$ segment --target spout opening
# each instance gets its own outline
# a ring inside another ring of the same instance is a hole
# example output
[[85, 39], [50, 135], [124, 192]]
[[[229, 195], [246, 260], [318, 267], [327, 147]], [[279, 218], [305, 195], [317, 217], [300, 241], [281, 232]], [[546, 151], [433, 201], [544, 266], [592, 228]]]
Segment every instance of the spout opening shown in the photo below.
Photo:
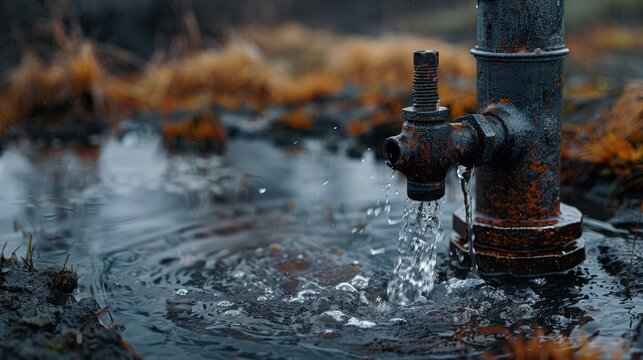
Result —
[[394, 168], [399, 164], [401, 158], [402, 152], [401, 148], [397, 141], [392, 138], [388, 138], [385, 142], [384, 146], [384, 150], [385, 160], [388, 166]]
[[441, 198], [445, 195], [445, 181], [431, 182], [419, 182], [407, 181], [407, 195], [410, 199], [418, 201], [432, 201], [437, 200]]

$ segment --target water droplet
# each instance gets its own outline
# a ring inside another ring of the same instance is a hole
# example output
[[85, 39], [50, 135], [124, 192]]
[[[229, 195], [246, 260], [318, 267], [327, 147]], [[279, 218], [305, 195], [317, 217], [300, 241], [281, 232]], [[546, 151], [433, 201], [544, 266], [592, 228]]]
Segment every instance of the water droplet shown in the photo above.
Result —
[[188, 294], [188, 290], [184, 289], [179, 289], [176, 291], [176, 295], [183, 296], [187, 295]]
[[336, 130], [338, 129], [338, 126], [334, 126], [333, 129]]
[[368, 146], [367, 151], [369, 151], [370, 153], [371, 149], [370, 146], [369, 148]]
[[267, 189], [268, 188], [262, 187], [258, 189], [258, 191], [261, 195], [262, 194], [266, 193]]
[[298, 141], [297, 140], [293, 140], [292, 143], [294, 145], [298, 144]]
[[361, 160], [362, 163], [365, 163], [365, 159], [363, 157]]
[[393, 193], [396, 195], [399, 195], [399, 190], [397, 190]]
[[327, 179], [321, 184], [324, 186], [328, 185], [329, 181], [329, 179]]
[[379, 255], [385, 253], [385, 248], [382, 247], [382, 248], [375, 249], [373, 248], [370, 249], [370, 254], [373, 255]]

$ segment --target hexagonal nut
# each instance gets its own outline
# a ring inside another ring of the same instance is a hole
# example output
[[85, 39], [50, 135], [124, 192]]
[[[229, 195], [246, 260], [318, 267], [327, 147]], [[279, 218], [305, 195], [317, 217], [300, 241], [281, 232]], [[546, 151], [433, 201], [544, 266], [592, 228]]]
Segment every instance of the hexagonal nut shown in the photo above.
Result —
[[496, 135], [494, 129], [483, 114], [471, 114], [467, 115], [463, 122], [468, 122], [476, 131], [478, 135], [480, 141], [482, 146], [481, 162], [487, 162], [491, 161], [494, 153], [495, 141], [495, 137]]

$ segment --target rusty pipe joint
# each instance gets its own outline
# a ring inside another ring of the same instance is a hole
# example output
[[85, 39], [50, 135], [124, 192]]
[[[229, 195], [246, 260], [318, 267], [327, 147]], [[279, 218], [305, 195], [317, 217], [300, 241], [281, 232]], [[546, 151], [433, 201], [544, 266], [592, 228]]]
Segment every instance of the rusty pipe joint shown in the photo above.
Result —
[[500, 120], [492, 114], [472, 114], [460, 117], [448, 122], [448, 108], [441, 107], [431, 114], [417, 112], [411, 107], [403, 110], [403, 116], [406, 120], [400, 134], [387, 139], [384, 144], [385, 159], [388, 166], [403, 173], [407, 178], [407, 194], [409, 198], [422, 201], [437, 200], [445, 195], [445, 179], [448, 171], [452, 166], [461, 165], [473, 166], [488, 162], [501, 154], [505, 148], [506, 136], [505, 129]]

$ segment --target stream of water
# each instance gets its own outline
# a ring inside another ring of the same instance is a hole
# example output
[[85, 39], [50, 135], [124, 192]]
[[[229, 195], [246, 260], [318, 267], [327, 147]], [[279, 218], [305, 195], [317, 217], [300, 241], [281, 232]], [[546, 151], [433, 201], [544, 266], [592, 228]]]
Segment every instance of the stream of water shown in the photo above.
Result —
[[389, 300], [405, 305], [427, 297], [433, 288], [435, 283], [436, 247], [443, 235], [440, 229], [440, 221], [442, 213], [442, 200], [426, 202], [407, 199], [402, 219], [398, 242], [398, 255], [392, 278], [389, 283], [387, 291]]
[[475, 237], [473, 230], [473, 209], [471, 189], [471, 181], [474, 174], [474, 167], [458, 166], [457, 170], [457, 174], [460, 180], [461, 189], [463, 193], [467, 227], [467, 240], [471, 266], [469, 277], [479, 279], [478, 269], [475, 257], [476, 254], [474, 245]]

